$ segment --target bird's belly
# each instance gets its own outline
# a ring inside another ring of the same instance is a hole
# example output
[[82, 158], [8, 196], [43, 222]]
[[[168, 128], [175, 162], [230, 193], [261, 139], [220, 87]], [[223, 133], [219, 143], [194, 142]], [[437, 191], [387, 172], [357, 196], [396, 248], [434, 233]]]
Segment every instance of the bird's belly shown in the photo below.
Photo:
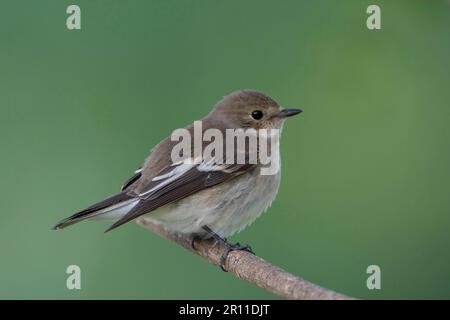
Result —
[[225, 237], [241, 230], [256, 219], [273, 201], [277, 193], [280, 181], [280, 172], [274, 175], [261, 175], [258, 169], [227, 182], [217, 185], [176, 202], [162, 207], [139, 218], [155, 223], [163, 224], [165, 228], [177, 232], [202, 236], [208, 236], [202, 228], [205, 224], [219, 235]]

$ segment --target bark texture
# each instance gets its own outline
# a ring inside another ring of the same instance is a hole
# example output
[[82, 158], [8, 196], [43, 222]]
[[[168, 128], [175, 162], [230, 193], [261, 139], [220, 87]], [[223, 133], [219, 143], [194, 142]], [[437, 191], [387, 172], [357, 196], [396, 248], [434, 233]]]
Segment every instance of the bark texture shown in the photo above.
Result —
[[[321, 287], [289, 273], [257, 256], [245, 251], [231, 251], [228, 256], [225, 263], [225, 269], [239, 278], [256, 285], [270, 292], [287, 299], [316, 300], [348, 300], [352, 298]], [[153, 231], [162, 236], [175, 242], [190, 251], [199, 255], [211, 263], [220, 266], [220, 258], [225, 250], [224, 244], [216, 243], [212, 239], [199, 241], [195, 241], [195, 250], [192, 246], [192, 238], [178, 234], [169, 232], [159, 225], [138, 219], [138, 224]]]

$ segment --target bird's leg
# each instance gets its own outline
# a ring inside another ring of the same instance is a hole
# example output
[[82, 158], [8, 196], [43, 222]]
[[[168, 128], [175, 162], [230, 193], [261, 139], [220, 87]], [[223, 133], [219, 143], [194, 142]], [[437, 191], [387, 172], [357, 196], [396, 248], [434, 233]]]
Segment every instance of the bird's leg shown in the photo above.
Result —
[[225, 262], [228, 255], [231, 251], [236, 250], [242, 250], [254, 254], [254, 253], [249, 245], [242, 245], [239, 243], [231, 244], [227, 242], [226, 237], [225, 239], [221, 237], [212, 230], [206, 225], [205, 224], [202, 228], [217, 242], [222, 244], [226, 247], [223, 253], [220, 258], [220, 266], [223, 271], [227, 272], [227, 271], [224, 266], [225, 266]]

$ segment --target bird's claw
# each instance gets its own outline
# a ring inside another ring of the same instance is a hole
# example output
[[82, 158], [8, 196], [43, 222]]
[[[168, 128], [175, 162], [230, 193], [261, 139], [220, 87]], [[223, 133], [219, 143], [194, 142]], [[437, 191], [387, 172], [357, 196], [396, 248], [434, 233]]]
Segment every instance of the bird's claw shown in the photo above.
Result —
[[193, 236], [191, 241], [191, 245], [192, 249], [196, 251], [197, 249], [195, 243], [201, 239], [199, 236]]
[[249, 245], [241, 245], [240, 243], [232, 244], [225, 242], [225, 249], [221, 256], [219, 262], [220, 264], [220, 268], [225, 272], [229, 272], [225, 269], [225, 265], [226, 259], [231, 251], [239, 250], [248, 252], [252, 254], [255, 254], [252, 249]]

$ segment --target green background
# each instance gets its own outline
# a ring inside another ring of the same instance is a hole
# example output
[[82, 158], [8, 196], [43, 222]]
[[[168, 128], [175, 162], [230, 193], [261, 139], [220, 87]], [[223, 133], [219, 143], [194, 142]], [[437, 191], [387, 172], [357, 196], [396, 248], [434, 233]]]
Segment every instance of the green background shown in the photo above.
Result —
[[[86, 222], [58, 232], [49, 229], [59, 220], [117, 191], [124, 180], [141, 164], [151, 148], [174, 130], [204, 116], [218, 99], [236, 89], [253, 88], [266, 92], [284, 105], [304, 108], [304, 114], [287, 122], [282, 138], [282, 184], [276, 201], [264, 216], [232, 240], [251, 244], [258, 254], [289, 271], [328, 288], [360, 298], [450, 298], [450, 65], [450, 7], [448, 1], [262, 1], [258, 0], [208, 1], [204, 0], [116, 1], [2, 1], [0, 7], [0, 298], [101, 298], [143, 299], [148, 298], [277, 298], [265, 291], [233, 277], [170, 242], [132, 223], [104, 235], [108, 222]], [[66, 7], [75, 2], [82, 10], [82, 30], [69, 31], [66, 27]], [[372, 32], [366, 28], [367, 5], [379, 4], [382, 11], [382, 30]], [[66, 267], [72, 263], [82, 267], [82, 290], [66, 289]], [[366, 286], [366, 268], [373, 263], [381, 267], [382, 290], [369, 291]]]

